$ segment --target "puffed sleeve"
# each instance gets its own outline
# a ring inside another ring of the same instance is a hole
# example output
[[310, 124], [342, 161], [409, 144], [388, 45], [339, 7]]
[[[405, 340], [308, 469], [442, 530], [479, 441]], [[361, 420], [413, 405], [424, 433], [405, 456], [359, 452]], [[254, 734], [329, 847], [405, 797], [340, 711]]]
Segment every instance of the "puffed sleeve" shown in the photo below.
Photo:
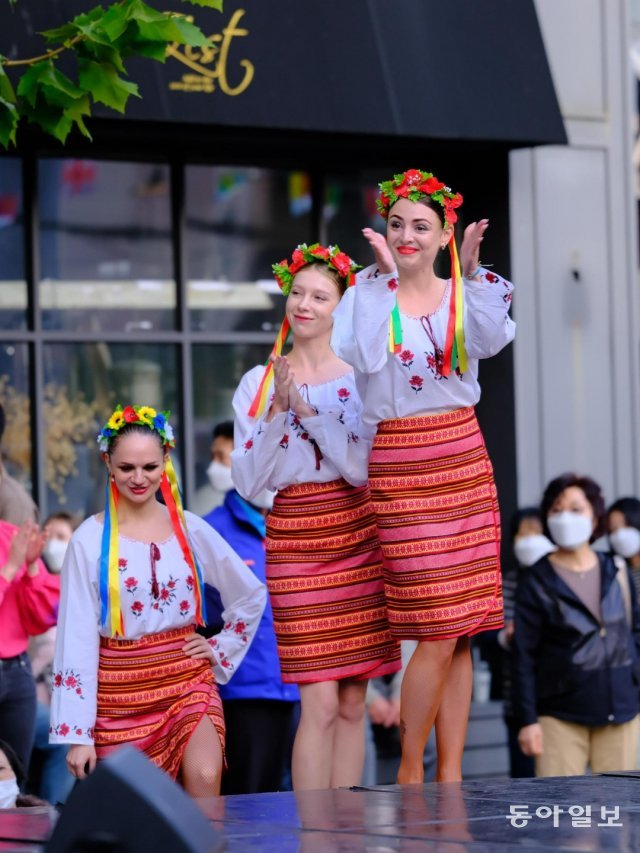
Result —
[[465, 311], [464, 323], [465, 341], [468, 356], [475, 359], [488, 358], [499, 352], [515, 338], [515, 324], [508, 314], [511, 304], [513, 287], [511, 283], [494, 273], [481, 269], [478, 280], [464, 279]]
[[396, 301], [397, 279], [397, 271], [387, 274], [380, 273], [375, 264], [357, 273], [355, 286], [348, 289], [333, 313], [334, 324], [332, 332], [331, 347], [338, 356], [362, 373], [375, 373], [381, 370], [386, 363], [388, 356], [389, 319]]
[[244, 375], [233, 397], [234, 421], [234, 449], [232, 453], [232, 479], [237, 490], [247, 501], [258, 495], [264, 489], [275, 490], [274, 476], [279, 458], [278, 449], [287, 431], [287, 413], [276, 414], [268, 424], [263, 418], [254, 419], [247, 415], [262, 378], [264, 367], [258, 366]]
[[224, 540], [209, 524], [191, 513], [185, 513], [192, 543], [203, 570], [205, 582], [219, 591], [223, 607], [222, 617], [224, 624], [221, 632], [208, 640], [214, 652], [213, 669], [217, 683], [224, 684], [230, 679], [241, 663], [257, 631], [266, 603], [266, 588]]
[[17, 583], [16, 595], [23, 625], [27, 633], [32, 636], [40, 634], [57, 624], [60, 593], [60, 582], [58, 577], [48, 572], [42, 561], [38, 560], [38, 573], [32, 577], [26, 570], [22, 575]]
[[96, 717], [100, 606], [97, 582], [98, 561], [87, 553], [87, 544], [72, 537], [66, 552], [61, 574], [61, 598], [54, 656], [49, 739], [51, 743], [92, 744]]
[[341, 410], [325, 411], [313, 416], [301, 418], [301, 426], [317, 444], [323, 456], [330, 460], [344, 479], [352, 485], [357, 486], [364, 485], [368, 479], [368, 462], [375, 431], [372, 427], [367, 429], [361, 418], [362, 410], [362, 403], [355, 393], [349, 392], [352, 397], [348, 406]]

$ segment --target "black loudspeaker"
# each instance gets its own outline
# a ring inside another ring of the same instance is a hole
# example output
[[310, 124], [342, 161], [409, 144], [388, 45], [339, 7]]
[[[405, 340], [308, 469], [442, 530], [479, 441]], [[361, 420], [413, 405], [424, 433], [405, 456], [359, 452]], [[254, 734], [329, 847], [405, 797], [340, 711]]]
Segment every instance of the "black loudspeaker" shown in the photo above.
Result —
[[50, 839], [45, 848], [46, 853], [170, 853], [213, 853], [224, 848], [223, 838], [214, 829], [194, 801], [166, 774], [160, 770], [138, 750], [132, 747], [124, 747], [100, 763], [87, 779], [76, 785], [63, 809]]

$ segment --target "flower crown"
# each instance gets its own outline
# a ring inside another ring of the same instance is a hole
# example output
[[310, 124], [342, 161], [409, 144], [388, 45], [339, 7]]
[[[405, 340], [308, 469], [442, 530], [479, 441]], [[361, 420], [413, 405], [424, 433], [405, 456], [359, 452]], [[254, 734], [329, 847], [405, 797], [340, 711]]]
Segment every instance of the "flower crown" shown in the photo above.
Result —
[[301, 269], [308, 265], [320, 262], [337, 271], [346, 288], [355, 284], [355, 272], [362, 267], [357, 264], [336, 245], [325, 247], [317, 242], [308, 247], [306, 243], [301, 243], [293, 252], [291, 262], [287, 263], [286, 259], [271, 266], [278, 284], [285, 296], [289, 295], [294, 277]]
[[457, 221], [457, 214], [454, 210], [462, 204], [463, 198], [460, 193], [453, 193], [451, 189], [434, 177], [432, 173], [414, 169], [410, 169], [403, 173], [394, 175], [393, 179], [379, 183], [380, 195], [376, 202], [378, 211], [384, 219], [388, 218], [390, 208], [401, 198], [406, 198], [412, 202], [418, 202], [427, 197], [440, 204], [444, 209], [445, 222], [452, 225]]
[[122, 405], [118, 405], [97, 436], [100, 451], [107, 452], [114, 436], [118, 434], [126, 424], [135, 424], [145, 426], [159, 434], [162, 440], [163, 446], [174, 447], [175, 443], [173, 429], [168, 420], [170, 411], [157, 412], [154, 408], [147, 406], [127, 406], [123, 409]]

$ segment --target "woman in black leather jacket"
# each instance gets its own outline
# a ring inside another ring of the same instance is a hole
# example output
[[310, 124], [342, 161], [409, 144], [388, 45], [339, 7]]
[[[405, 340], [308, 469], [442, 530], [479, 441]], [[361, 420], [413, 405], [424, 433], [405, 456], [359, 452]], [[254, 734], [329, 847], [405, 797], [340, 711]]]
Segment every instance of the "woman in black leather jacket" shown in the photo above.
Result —
[[600, 488], [592, 479], [568, 473], [552, 481], [546, 488], [540, 510], [548, 533], [559, 548], [523, 573], [516, 592], [515, 627], [513, 646], [513, 699], [515, 715], [520, 724], [519, 741], [523, 753], [535, 757], [536, 776], [582, 775], [590, 765], [592, 772], [635, 769], [640, 703], [640, 612], [625, 563], [593, 550], [589, 544], [602, 533], [605, 507]]

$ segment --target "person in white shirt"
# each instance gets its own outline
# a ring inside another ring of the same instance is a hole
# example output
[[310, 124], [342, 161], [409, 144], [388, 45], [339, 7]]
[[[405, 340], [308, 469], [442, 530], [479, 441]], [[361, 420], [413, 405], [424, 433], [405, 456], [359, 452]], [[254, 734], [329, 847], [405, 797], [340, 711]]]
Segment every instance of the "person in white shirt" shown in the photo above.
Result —
[[[249, 502], [266, 489], [278, 491], [267, 520], [266, 539], [267, 554], [266, 577], [272, 608], [283, 682], [297, 683], [301, 693], [301, 718], [293, 747], [292, 772], [294, 790], [359, 785], [364, 758], [365, 693], [368, 678], [395, 671], [400, 667], [399, 645], [391, 639], [387, 621], [381, 560], [367, 482], [367, 460], [371, 442], [361, 428], [362, 405], [356, 387], [353, 370], [330, 349], [332, 314], [346, 287], [354, 280], [355, 265], [337, 246], [301, 245], [294, 252], [291, 261], [273, 265], [276, 278], [287, 297], [285, 319], [268, 366], [253, 367], [242, 379], [233, 399], [235, 418], [235, 448], [232, 454], [232, 476], [238, 492]], [[289, 326], [293, 336], [293, 347], [285, 358], [282, 351]]]
[[[72, 535], [63, 563], [61, 597], [52, 682], [50, 742], [70, 744], [66, 760], [71, 774], [81, 779], [95, 767], [96, 762], [126, 742], [136, 746], [196, 798], [218, 794], [224, 758], [224, 719], [216, 682], [226, 683], [240, 664], [256, 632], [266, 601], [266, 588], [207, 522], [183, 511], [169, 449], [175, 443], [167, 415], [148, 406], [116, 408], [98, 437], [108, 473], [106, 512], [87, 519]], [[194, 632], [195, 624], [204, 624], [202, 608], [204, 581], [218, 588], [223, 605], [223, 631], [208, 640]], [[164, 505], [155, 498], [161, 489]]]
[[[357, 286], [348, 292], [334, 313], [333, 347], [340, 357], [354, 366], [363, 401], [364, 429], [376, 430], [369, 466], [369, 481], [384, 560], [388, 616], [393, 635], [419, 641], [402, 682], [401, 708], [402, 756], [397, 778], [399, 783], [420, 783], [423, 779], [423, 752], [430, 731], [435, 723], [438, 755], [437, 780], [459, 780], [472, 687], [472, 673], [469, 636], [503, 626], [499, 556], [500, 520], [492, 469], [472, 407], [479, 401], [478, 360], [494, 355], [513, 339], [515, 326], [508, 316], [513, 285], [479, 265], [479, 250], [489, 222], [485, 219], [466, 226], [459, 263], [453, 228], [462, 198], [431, 174], [414, 168], [383, 183], [377, 207], [387, 222], [386, 237], [367, 228], [363, 232], [374, 251], [376, 263], [358, 274]], [[438, 278], [433, 266], [440, 252], [449, 250], [451, 278]]]

